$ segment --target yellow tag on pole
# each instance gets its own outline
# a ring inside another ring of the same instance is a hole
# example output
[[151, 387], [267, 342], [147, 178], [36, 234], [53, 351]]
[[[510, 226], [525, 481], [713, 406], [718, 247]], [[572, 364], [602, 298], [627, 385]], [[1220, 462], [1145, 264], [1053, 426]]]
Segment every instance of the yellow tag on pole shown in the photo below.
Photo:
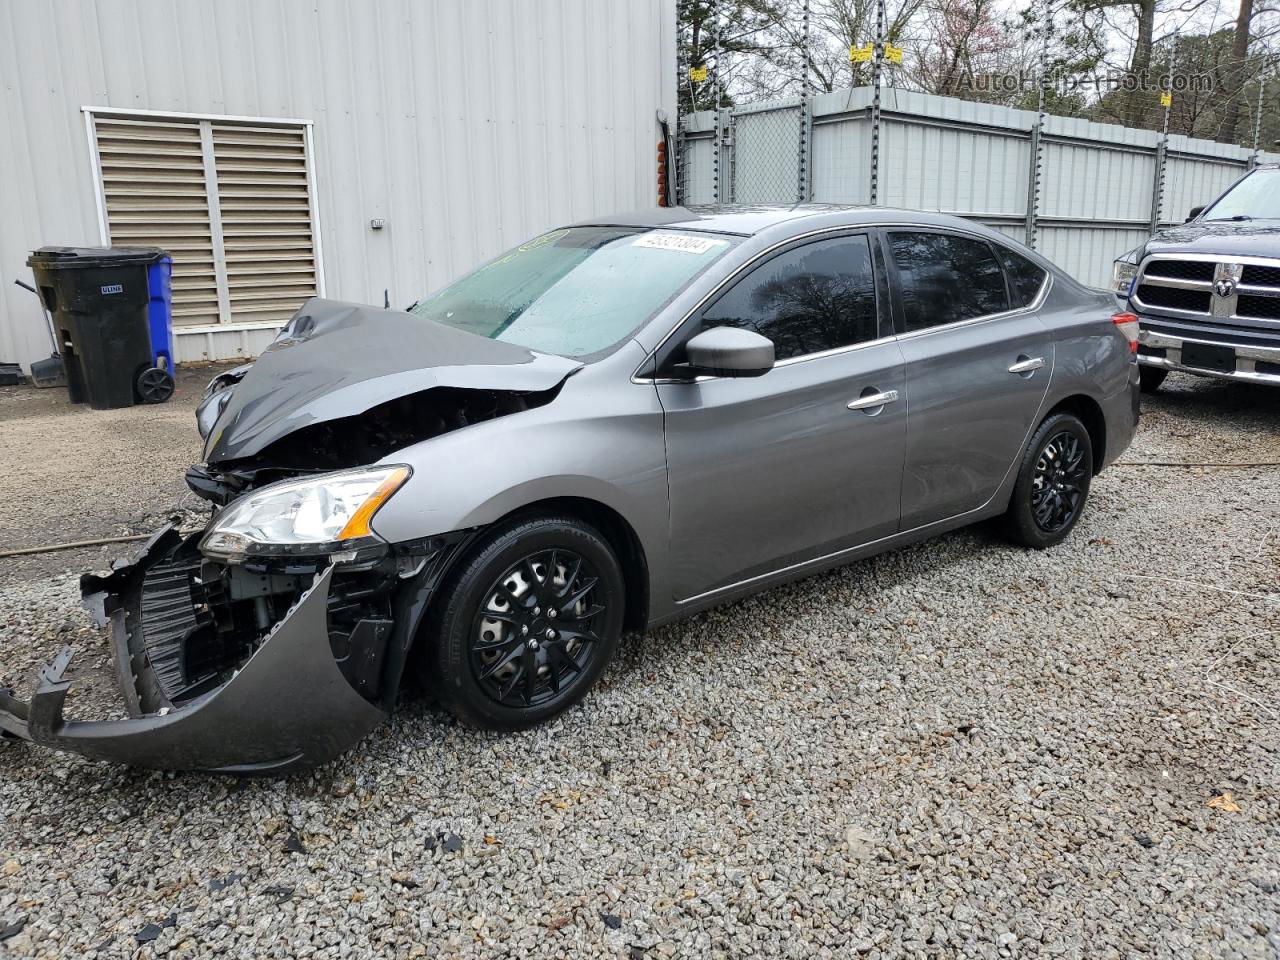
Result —
[[706, 65], [690, 68], [689, 72], [689, 76], [692, 81], [696, 83], [702, 83], [707, 80], [708, 72]]
[[885, 59], [899, 65], [903, 63], [903, 48], [895, 46], [886, 42], [885, 49]]
[[1160, 95], [1160, 106], [1167, 108], [1172, 106], [1172, 97], [1171, 92], [1165, 92]]
[[862, 46], [851, 46], [849, 52], [849, 57], [850, 61], [856, 63], [865, 62], [869, 62], [873, 59], [874, 51], [874, 45], [869, 43]]

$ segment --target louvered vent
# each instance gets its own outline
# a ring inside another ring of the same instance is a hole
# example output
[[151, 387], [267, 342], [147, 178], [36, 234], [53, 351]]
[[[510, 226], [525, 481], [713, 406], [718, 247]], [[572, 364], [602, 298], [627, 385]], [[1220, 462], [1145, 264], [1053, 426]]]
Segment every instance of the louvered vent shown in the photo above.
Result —
[[212, 130], [231, 315], [240, 320], [287, 320], [305, 300], [317, 293], [304, 134], [303, 130], [214, 124]]
[[111, 242], [115, 245], [159, 246], [173, 255], [173, 316], [175, 325], [217, 323], [219, 319], [215, 256], [199, 125], [194, 122], [148, 122], [97, 118], [96, 125], [97, 145]]
[[192, 119], [95, 116], [94, 123], [110, 241], [116, 245], [152, 245], [168, 250], [173, 256], [174, 321], [177, 326], [226, 322], [284, 322], [308, 298], [317, 294], [317, 275], [304, 127], [259, 125]]

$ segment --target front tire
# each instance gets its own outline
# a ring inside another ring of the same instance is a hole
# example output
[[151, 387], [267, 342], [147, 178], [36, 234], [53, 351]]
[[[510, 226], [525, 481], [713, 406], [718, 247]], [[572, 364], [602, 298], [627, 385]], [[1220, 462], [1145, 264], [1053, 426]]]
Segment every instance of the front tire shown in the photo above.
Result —
[[608, 665], [621, 635], [625, 597], [621, 566], [605, 538], [591, 526], [573, 517], [549, 516], [520, 519], [497, 529], [475, 547], [435, 603], [426, 625], [430, 645], [418, 661], [425, 684], [456, 717], [472, 726], [498, 730], [519, 730], [539, 724], [578, 703]]
[[1093, 472], [1093, 453], [1089, 432], [1078, 418], [1068, 413], [1059, 413], [1048, 417], [1034, 433], [1024, 453], [1009, 508], [1004, 517], [1005, 533], [1013, 543], [1036, 549], [1045, 549], [1062, 541], [1073, 529], [1085, 507]]
[[1140, 377], [1140, 390], [1144, 393], [1155, 393], [1167, 378], [1168, 370], [1164, 368], [1140, 365], [1139, 369]]

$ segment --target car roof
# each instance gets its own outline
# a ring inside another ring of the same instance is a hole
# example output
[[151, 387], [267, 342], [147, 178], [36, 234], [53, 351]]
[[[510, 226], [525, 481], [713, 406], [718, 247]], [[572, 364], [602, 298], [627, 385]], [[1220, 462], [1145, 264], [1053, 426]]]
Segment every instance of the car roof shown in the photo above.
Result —
[[820, 217], [829, 222], [839, 222], [843, 213], [850, 224], [907, 223], [929, 226], [959, 228], [985, 233], [992, 232], [974, 221], [940, 213], [879, 206], [812, 203], [797, 204], [723, 205], [693, 205], [685, 207], [656, 207], [652, 209], [604, 216], [581, 221], [573, 226], [617, 226], [680, 229], [750, 236], [790, 222], [800, 229], [799, 221]]

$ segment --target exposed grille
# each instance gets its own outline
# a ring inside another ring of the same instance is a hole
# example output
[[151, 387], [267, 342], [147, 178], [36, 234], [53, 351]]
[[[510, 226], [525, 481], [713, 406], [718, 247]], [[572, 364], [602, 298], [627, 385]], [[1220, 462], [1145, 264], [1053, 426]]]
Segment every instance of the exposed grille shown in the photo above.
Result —
[[1149, 306], [1205, 313], [1210, 313], [1211, 293], [1207, 290], [1201, 291], [1155, 285], [1144, 283], [1137, 290], [1138, 299]]
[[1280, 320], [1280, 299], [1272, 297], [1258, 296], [1240, 294], [1237, 301], [1236, 316], [1258, 319]]
[[1186, 280], [1210, 282], [1214, 279], [1215, 263], [1206, 261], [1157, 260], [1149, 264], [1145, 276]]
[[1280, 288], [1280, 267], [1261, 266], [1249, 264], [1244, 266], [1241, 282], [1246, 285], [1265, 286]]
[[143, 583], [140, 607], [141, 630], [148, 660], [157, 682], [166, 697], [171, 700], [179, 699], [190, 683], [185, 662], [186, 639], [197, 623], [191, 589], [191, 578], [199, 570], [198, 558], [181, 560], [169, 559], [156, 564], [147, 571]]

